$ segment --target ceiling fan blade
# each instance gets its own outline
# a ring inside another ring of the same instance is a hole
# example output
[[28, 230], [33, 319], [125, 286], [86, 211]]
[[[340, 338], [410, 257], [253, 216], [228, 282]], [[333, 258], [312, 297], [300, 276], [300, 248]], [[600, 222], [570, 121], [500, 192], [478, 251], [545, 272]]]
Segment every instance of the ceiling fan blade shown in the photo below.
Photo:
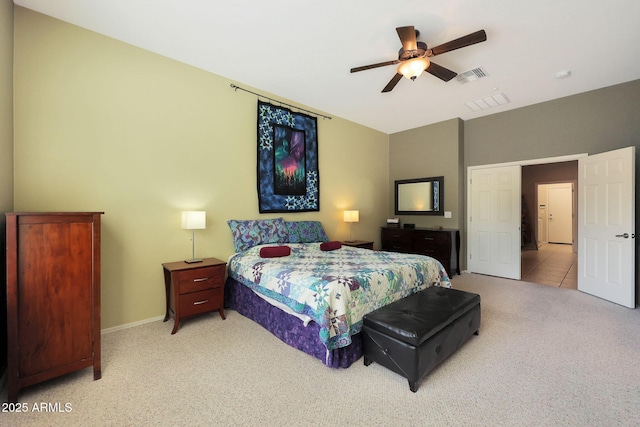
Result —
[[401, 61], [397, 60], [391, 60], [393, 61], [389, 61], [363, 66], [353, 68], [349, 71], [352, 73], [380, 67], [390, 65], [398, 64]]
[[431, 62], [429, 66], [425, 71], [431, 74], [436, 77], [437, 77], [446, 82], [447, 82], [456, 77], [457, 73], [453, 71], [432, 62]]
[[403, 76], [401, 75], [403, 74], [396, 73], [396, 74], [391, 80], [385, 87], [382, 91], [382, 93], [389, 92], [393, 89]]
[[441, 54], [464, 47], [479, 43], [487, 40], [486, 34], [484, 30], [480, 30], [478, 31], [459, 38], [440, 45], [430, 49], [433, 56]]
[[401, 41], [403, 49], [407, 51], [417, 50], [416, 32], [413, 26], [404, 26], [406, 27], [401, 27], [395, 28]]

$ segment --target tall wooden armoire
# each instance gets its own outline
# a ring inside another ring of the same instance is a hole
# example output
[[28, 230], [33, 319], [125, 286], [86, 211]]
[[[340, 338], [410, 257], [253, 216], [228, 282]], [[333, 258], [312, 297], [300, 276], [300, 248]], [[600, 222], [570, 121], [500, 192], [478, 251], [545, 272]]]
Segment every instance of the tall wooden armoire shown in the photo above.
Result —
[[100, 326], [100, 221], [102, 212], [18, 212], [6, 214], [7, 268], [8, 380], [8, 402], [18, 401], [18, 391], [25, 387], [93, 365], [94, 380], [101, 379]]

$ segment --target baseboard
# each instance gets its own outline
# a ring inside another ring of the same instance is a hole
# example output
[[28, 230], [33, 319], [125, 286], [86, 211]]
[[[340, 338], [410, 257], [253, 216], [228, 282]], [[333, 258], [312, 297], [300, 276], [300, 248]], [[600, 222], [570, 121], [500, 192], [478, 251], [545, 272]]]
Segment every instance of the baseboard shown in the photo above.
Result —
[[164, 316], [159, 316], [147, 319], [135, 322], [130, 323], [109, 328], [104, 329], [100, 330], [102, 335], [122, 330], [134, 327], [153, 322], [161, 320], [164, 320]]

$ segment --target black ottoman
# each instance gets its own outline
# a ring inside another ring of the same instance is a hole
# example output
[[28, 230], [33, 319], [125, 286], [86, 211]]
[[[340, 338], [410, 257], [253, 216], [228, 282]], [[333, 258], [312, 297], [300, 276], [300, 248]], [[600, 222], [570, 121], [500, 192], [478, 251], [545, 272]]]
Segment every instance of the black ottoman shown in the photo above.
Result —
[[363, 317], [363, 342], [364, 364], [367, 366], [375, 362], [407, 378], [411, 391], [416, 392], [420, 380], [441, 362], [453, 353], [474, 334], [478, 335], [481, 318], [480, 309], [480, 296], [476, 294], [448, 288], [431, 287], [373, 311]]

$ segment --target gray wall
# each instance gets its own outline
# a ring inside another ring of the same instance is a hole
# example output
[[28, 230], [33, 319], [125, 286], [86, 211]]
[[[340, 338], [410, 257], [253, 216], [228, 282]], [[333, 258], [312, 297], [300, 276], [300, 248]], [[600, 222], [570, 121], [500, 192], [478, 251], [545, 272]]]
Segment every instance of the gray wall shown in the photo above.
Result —
[[[636, 184], [640, 175], [640, 154], [637, 149], [640, 145], [640, 80], [634, 81], [502, 113], [467, 121], [464, 128], [464, 169], [470, 166], [536, 159], [582, 153], [595, 154], [629, 146], [636, 146]], [[640, 264], [640, 239], [636, 239], [636, 283], [638, 283], [637, 271]], [[638, 230], [638, 215], [640, 215], [640, 195], [636, 193], [636, 230]], [[637, 300], [640, 304], [640, 292], [636, 291]]]
[[427, 216], [415, 215], [398, 216], [402, 223], [414, 223], [418, 227], [442, 226], [445, 228], [460, 229], [464, 223], [463, 194], [463, 144], [464, 131], [462, 119], [454, 119], [443, 122], [401, 132], [390, 135], [389, 151], [389, 217], [395, 217], [395, 180], [440, 176], [444, 176], [444, 210], [452, 212], [452, 218], [446, 219], [442, 216]]
[[466, 121], [464, 127], [464, 167], [584, 153], [594, 154], [633, 145], [638, 146], [640, 141], [640, 80], [631, 82], [568, 97], [506, 112]]
[[[418, 226], [442, 225], [448, 228], [460, 228], [462, 241], [461, 268], [466, 268], [465, 244], [466, 240], [466, 168], [472, 166], [547, 158], [584, 153], [593, 154], [630, 146], [640, 147], [640, 80], [630, 82], [467, 121], [452, 120], [390, 135], [390, 160], [389, 217], [394, 215], [394, 180], [441, 175], [445, 175], [445, 209], [453, 212], [453, 220], [445, 220], [440, 217], [403, 217], [404, 222], [414, 222]], [[640, 172], [640, 153], [636, 155], [636, 183]], [[637, 216], [640, 212], [640, 194], [636, 199], [636, 230], [638, 226]], [[640, 267], [638, 243], [640, 239], [636, 239], [636, 265]]]

